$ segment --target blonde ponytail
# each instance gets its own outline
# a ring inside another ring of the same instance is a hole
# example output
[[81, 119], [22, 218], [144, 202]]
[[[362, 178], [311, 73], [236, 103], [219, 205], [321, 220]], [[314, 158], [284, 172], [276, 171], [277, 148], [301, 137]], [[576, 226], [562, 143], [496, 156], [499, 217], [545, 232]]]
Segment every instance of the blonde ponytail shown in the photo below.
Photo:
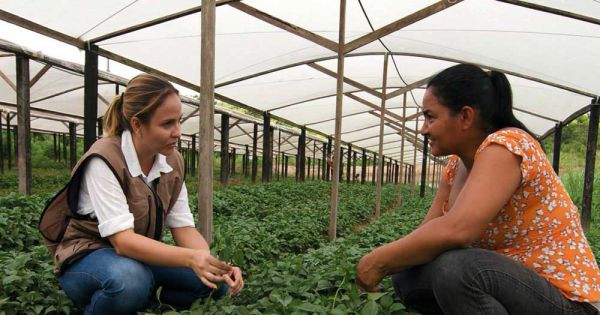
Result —
[[115, 96], [110, 104], [104, 116], [103, 120], [103, 124], [104, 132], [106, 136], [117, 136], [121, 134], [124, 130], [129, 128], [129, 124], [125, 118], [122, 110], [123, 104], [124, 94], [122, 93], [119, 95]]

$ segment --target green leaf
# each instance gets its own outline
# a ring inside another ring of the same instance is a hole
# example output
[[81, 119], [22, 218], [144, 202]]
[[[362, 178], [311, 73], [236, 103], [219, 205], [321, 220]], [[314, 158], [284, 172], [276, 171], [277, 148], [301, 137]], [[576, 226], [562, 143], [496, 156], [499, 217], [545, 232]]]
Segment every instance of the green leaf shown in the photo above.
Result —
[[361, 310], [360, 314], [363, 315], [375, 315], [378, 313], [379, 309], [379, 305], [373, 300], [369, 300], [363, 307]]
[[326, 308], [322, 306], [309, 303], [304, 303], [296, 307], [296, 309], [310, 312], [321, 313], [327, 312], [327, 310]]

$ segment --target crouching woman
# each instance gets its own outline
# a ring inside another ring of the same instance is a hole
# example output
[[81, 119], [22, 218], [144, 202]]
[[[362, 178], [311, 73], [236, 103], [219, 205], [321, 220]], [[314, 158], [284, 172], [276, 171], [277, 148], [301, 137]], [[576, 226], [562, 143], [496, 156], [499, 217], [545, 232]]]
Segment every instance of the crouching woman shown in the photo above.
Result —
[[[169, 82], [151, 75], [143, 74], [135, 77], [128, 84], [124, 93], [115, 97], [104, 116], [105, 137], [95, 142], [73, 169], [70, 181], [54, 198], [43, 212], [39, 227], [45, 242], [53, 256], [61, 287], [74, 302], [85, 306], [85, 314], [129, 314], [149, 306], [158, 287], [162, 287], [160, 300], [179, 309], [189, 308], [196, 299], [222, 296], [228, 289], [232, 295], [238, 293], [243, 285], [241, 270], [212, 256], [206, 241], [195, 229], [184, 181], [184, 162], [176, 147], [180, 134], [181, 102], [177, 91]], [[161, 240], [164, 225], [170, 227], [176, 246], [166, 245]], [[215, 282], [225, 282], [219, 290]]]
[[359, 285], [368, 290], [375, 290], [379, 281], [386, 275], [391, 275], [396, 293], [405, 304], [425, 314], [599, 314], [593, 305], [600, 300], [600, 273], [594, 256], [582, 230], [577, 209], [535, 138], [531, 136], [523, 124], [513, 116], [511, 87], [505, 75], [496, 71], [486, 72], [476, 66], [462, 64], [442, 71], [429, 82], [423, 101], [424, 124], [419, 132], [428, 137], [432, 155], [450, 157], [434, 200], [422, 224], [406, 237], [380, 247], [363, 257], [357, 265], [357, 280]]

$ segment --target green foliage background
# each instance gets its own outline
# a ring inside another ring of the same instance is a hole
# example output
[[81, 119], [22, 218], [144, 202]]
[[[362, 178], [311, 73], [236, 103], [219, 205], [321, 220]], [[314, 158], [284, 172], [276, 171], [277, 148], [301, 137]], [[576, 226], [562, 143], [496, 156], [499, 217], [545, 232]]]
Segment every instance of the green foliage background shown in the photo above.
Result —
[[[362, 230], [352, 229], [368, 221], [373, 211], [374, 197], [374, 185], [341, 185], [340, 208], [338, 218], [338, 240], [331, 242], [326, 240], [329, 204], [330, 184], [318, 181], [295, 183], [292, 179], [268, 184], [242, 185], [248, 181], [239, 175], [230, 187], [224, 188], [216, 183], [214, 206], [215, 240], [213, 246], [214, 253], [243, 267], [247, 283], [241, 296], [214, 301], [198, 301], [186, 314], [408, 314], [404, 306], [394, 299], [389, 279], [384, 282], [385, 292], [368, 294], [357, 291], [353, 283], [354, 265], [360, 257], [374, 247], [398, 238], [408, 233], [421, 221], [431, 200], [430, 194], [425, 199], [413, 198], [408, 190], [403, 191], [403, 204], [398, 207], [392, 206], [397, 187], [390, 185], [384, 186], [383, 205], [389, 210], [378, 220], [366, 225]], [[3, 173], [0, 183], [0, 314], [43, 314], [55, 312], [68, 314], [80, 312], [59, 288], [52, 270], [51, 260], [37, 233], [37, 222], [41, 211], [48, 199], [68, 181], [69, 169], [64, 160], [55, 161], [52, 136], [34, 135], [32, 145], [34, 196], [21, 196], [13, 193], [17, 188], [16, 167]], [[560, 175], [574, 202], [581, 208], [588, 116], [582, 116], [563, 129]], [[594, 183], [592, 225], [587, 236], [597, 257], [600, 257], [600, 176], [596, 175]], [[189, 177], [187, 182], [192, 210], [196, 212], [196, 180]], [[553, 140], [551, 136], [542, 143], [548, 156], [552, 160]], [[147, 312], [175, 314], [164, 304], [161, 309], [152, 309]], [[81, 154], [82, 143], [78, 142], [78, 158]], [[166, 242], [173, 242], [167, 233]], [[2, 141], [6, 145], [6, 133]], [[238, 170], [242, 159], [238, 159]], [[219, 167], [217, 158], [215, 169]]]

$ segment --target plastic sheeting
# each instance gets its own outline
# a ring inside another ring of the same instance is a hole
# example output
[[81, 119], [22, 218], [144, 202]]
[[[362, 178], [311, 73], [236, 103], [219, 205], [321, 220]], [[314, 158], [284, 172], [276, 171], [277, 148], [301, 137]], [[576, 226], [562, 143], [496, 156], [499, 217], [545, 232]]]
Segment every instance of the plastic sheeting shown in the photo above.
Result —
[[[469, 62], [508, 73], [513, 89], [515, 114], [537, 135], [547, 134], [556, 124], [588, 105], [600, 90], [600, 59], [596, 57], [600, 48], [600, 25], [497, 1], [473, 0], [462, 2], [376, 40], [349, 53], [345, 59], [345, 77], [381, 93], [384, 53], [391, 53], [387, 77], [388, 93], [428, 77], [458, 62]], [[216, 92], [236, 101], [273, 114], [327, 135], [334, 135], [336, 79], [314, 68], [311, 64], [336, 72], [337, 64], [335, 52], [249, 15], [228, 4], [216, 7]], [[95, 2], [2, 0], [2, 10], [81, 40], [92, 40], [103, 35], [196, 6], [198, 1], [165, 2], [154, 0]], [[139, 62], [196, 85], [200, 85], [200, 12], [97, 42], [101, 48]], [[334, 42], [338, 40], [339, 1], [297, 0], [278, 1], [249, 0], [240, 2]], [[348, 0], [346, 12], [346, 43], [437, 2], [436, 1]], [[353, 95], [379, 107], [382, 101], [349, 82], [344, 85], [342, 140], [373, 151], [377, 151], [379, 112], [355, 99]], [[399, 155], [401, 137], [400, 129], [404, 96], [399, 96], [386, 101], [386, 109], [396, 115], [388, 115], [384, 149], [386, 156]], [[548, 0], [528, 2], [596, 19], [600, 14], [600, 7], [595, 0], [569, 1]], [[408, 138], [405, 159], [412, 154], [414, 131], [421, 127], [416, 121], [424, 90], [422, 85], [406, 94]], [[32, 95], [32, 100], [81, 84], [82, 78], [61, 78], [51, 69]], [[81, 116], [80, 92], [74, 91], [56, 99], [38, 102], [36, 106]], [[241, 123], [231, 130], [233, 145], [250, 145], [253, 124]], [[15, 102], [10, 87], [0, 82], [0, 101]], [[185, 134], [197, 133], [198, 119], [192, 116], [184, 125]], [[0, 69], [14, 68], [6, 58], [0, 58]], [[99, 91], [109, 99], [111, 92], [100, 85]], [[284, 147], [291, 152], [295, 148], [286, 143]], [[104, 111], [99, 102], [99, 116]], [[15, 74], [5, 70], [9, 77]], [[38, 70], [42, 65], [31, 66]]]

